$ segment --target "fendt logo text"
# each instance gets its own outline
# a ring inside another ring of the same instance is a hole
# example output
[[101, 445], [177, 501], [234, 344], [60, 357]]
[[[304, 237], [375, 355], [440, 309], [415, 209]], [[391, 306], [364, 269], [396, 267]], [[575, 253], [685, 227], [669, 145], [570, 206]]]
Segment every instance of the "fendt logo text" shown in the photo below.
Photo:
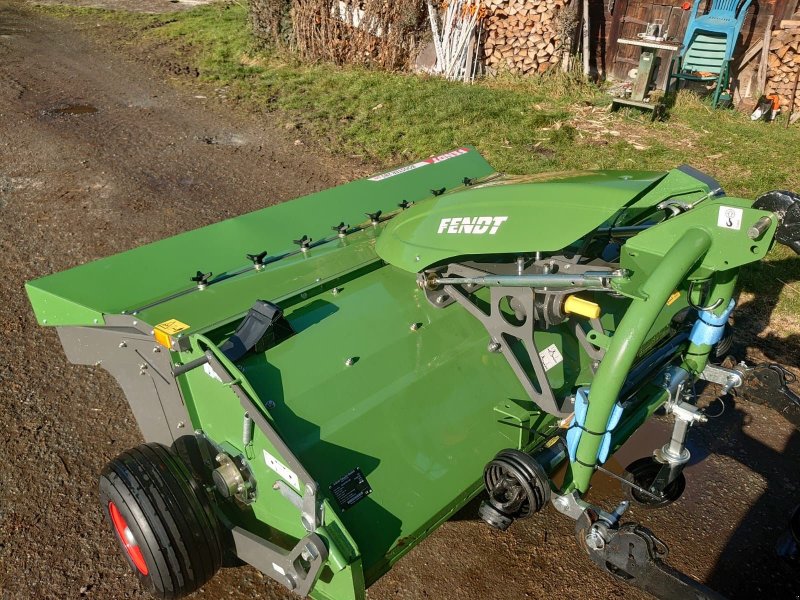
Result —
[[488, 232], [490, 236], [496, 234], [499, 228], [508, 218], [507, 216], [483, 216], [481, 217], [461, 217], [445, 218], [441, 219], [437, 233], [458, 234], [458, 233], [475, 234], [484, 234]]

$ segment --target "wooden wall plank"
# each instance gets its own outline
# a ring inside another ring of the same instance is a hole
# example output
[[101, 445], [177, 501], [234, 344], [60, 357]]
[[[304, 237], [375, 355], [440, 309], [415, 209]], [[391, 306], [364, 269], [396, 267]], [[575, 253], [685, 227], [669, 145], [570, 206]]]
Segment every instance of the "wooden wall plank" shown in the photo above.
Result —
[[[640, 22], [648, 22], [658, 18], [664, 18], [668, 34], [676, 41], [682, 41], [690, 11], [681, 10], [682, 0], [616, 0], [614, 10], [610, 15], [605, 7], [605, 44], [597, 44], [598, 52], [604, 45], [605, 55], [597, 60], [597, 65], [604, 64], [606, 76], [618, 80], [625, 79], [632, 66], [638, 63], [639, 49], [631, 46], [619, 45], [616, 40], [620, 38], [634, 38], [646, 28]], [[769, 16], [774, 15], [776, 23], [782, 18], [790, 18], [798, 8], [799, 0], [753, 0], [742, 28], [734, 56], [734, 71], [738, 79], [745, 81], [753, 75], [748, 66], [740, 74], [736, 69], [737, 64], [755, 41], [763, 38]], [[661, 64], [657, 80], [661, 88], [665, 84], [670, 60], [670, 53], [663, 51], [658, 54]], [[707, 12], [713, 0], [703, 0], [698, 15]], [[607, 0], [603, 0], [603, 4], [607, 6]]]

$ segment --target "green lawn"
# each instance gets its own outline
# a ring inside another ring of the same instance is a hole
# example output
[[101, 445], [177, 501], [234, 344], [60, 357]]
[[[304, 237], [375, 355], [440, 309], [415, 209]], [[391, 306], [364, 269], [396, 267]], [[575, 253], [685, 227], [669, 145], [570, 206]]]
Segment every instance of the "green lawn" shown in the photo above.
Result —
[[[771, 189], [800, 189], [800, 125], [785, 129], [782, 124], [752, 123], [747, 116], [730, 110], [714, 110], [690, 93], [681, 93], [666, 122], [650, 123], [649, 116], [634, 111], [606, 112], [610, 97], [600, 88], [564, 74], [528, 79], [506, 76], [467, 85], [422, 76], [298, 62], [289, 53], [260, 49], [249, 34], [245, 7], [237, 3], [214, 4], [167, 15], [150, 15], [57, 6], [38, 7], [49, 14], [120, 32], [118, 43], [163, 49], [165, 45], [181, 57], [181, 61], [199, 69], [201, 80], [223, 87], [246, 108], [277, 111], [300, 124], [331, 152], [360, 157], [378, 164], [394, 164], [467, 144], [475, 145], [499, 171], [525, 173], [555, 170], [638, 166], [649, 169], [666, 169], [687, 162], [713, 175], [722, 182], [729, 194], [750, 197]], [[771, 253], [766, 264], [748, 269], [742, 277], [744, 291], [756, 292], [783, 286], [773, 317], [786, 323], [786, 333], [800, 331], [800, 260], [780, 246]]]

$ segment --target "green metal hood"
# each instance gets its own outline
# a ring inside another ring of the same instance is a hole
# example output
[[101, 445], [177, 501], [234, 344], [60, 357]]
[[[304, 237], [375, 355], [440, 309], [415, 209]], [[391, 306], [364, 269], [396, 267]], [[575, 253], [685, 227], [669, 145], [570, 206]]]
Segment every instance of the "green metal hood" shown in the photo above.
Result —
[[390, 222], [378, 241], [376, 251], [383, 260], [406, 271], [417, 272], [431, 265], [459, 257], [561, 250], [608, 220], [620, 210], [633, 202], [664, 177], [664, 172], [604, 171], [600, 172], [575, 172], [528, 176], [502, 176], [488, 182], [437, 196], [421, 202]]
[[[341, 222], [354, 225], [365, 221], [367, 212], [395, 212], [402, 201], [416, 202], [428, 197], [432, 189], [455, 188], [466, 178], [482, 178], [494, 172], [492, 168], [472, 147], [464, 147], [382, 173], [197, 229], [26, 283], [26, 288], [39, 323], [51, 326], [104, 324], [105, 315], [142, 312], [143, 308], [197, 288], [189, 279], [198, 271], [213, 273], [212, 283], [236, 273], [249, 264], [245, 254], [268, 250], [271, 257], [297, 248], [293, 241], [305, 235], [317, 241], [332, 235], [331, 227]], [[225, 306], [225, 299], [218, 299], [217, 305]], [[193, 298], [195, 305], [207, 302]], [[224, 309], [218, 316], [231, 314]]]

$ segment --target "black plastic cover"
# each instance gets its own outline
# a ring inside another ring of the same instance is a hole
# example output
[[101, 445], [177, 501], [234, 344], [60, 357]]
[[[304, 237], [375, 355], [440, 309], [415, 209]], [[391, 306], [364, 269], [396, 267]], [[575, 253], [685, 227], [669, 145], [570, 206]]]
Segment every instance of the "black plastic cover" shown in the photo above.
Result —
[[752, 207], [772, 212], [777, 216], [780, 222], [775, 238], [779, 242], [788, 246], [800, 255], [800, 195], [789, 191], [776, 190], [768, 192], [757, 199]]
[[252, 350], [262, 352], [290, 336], [294, 333], [289, 323], [283, 316], [282, 308], [266, 300], [257, 300], [243, 319], [233, 335], [221, 345], [220, 349], [230, 361], [236, 362]]

